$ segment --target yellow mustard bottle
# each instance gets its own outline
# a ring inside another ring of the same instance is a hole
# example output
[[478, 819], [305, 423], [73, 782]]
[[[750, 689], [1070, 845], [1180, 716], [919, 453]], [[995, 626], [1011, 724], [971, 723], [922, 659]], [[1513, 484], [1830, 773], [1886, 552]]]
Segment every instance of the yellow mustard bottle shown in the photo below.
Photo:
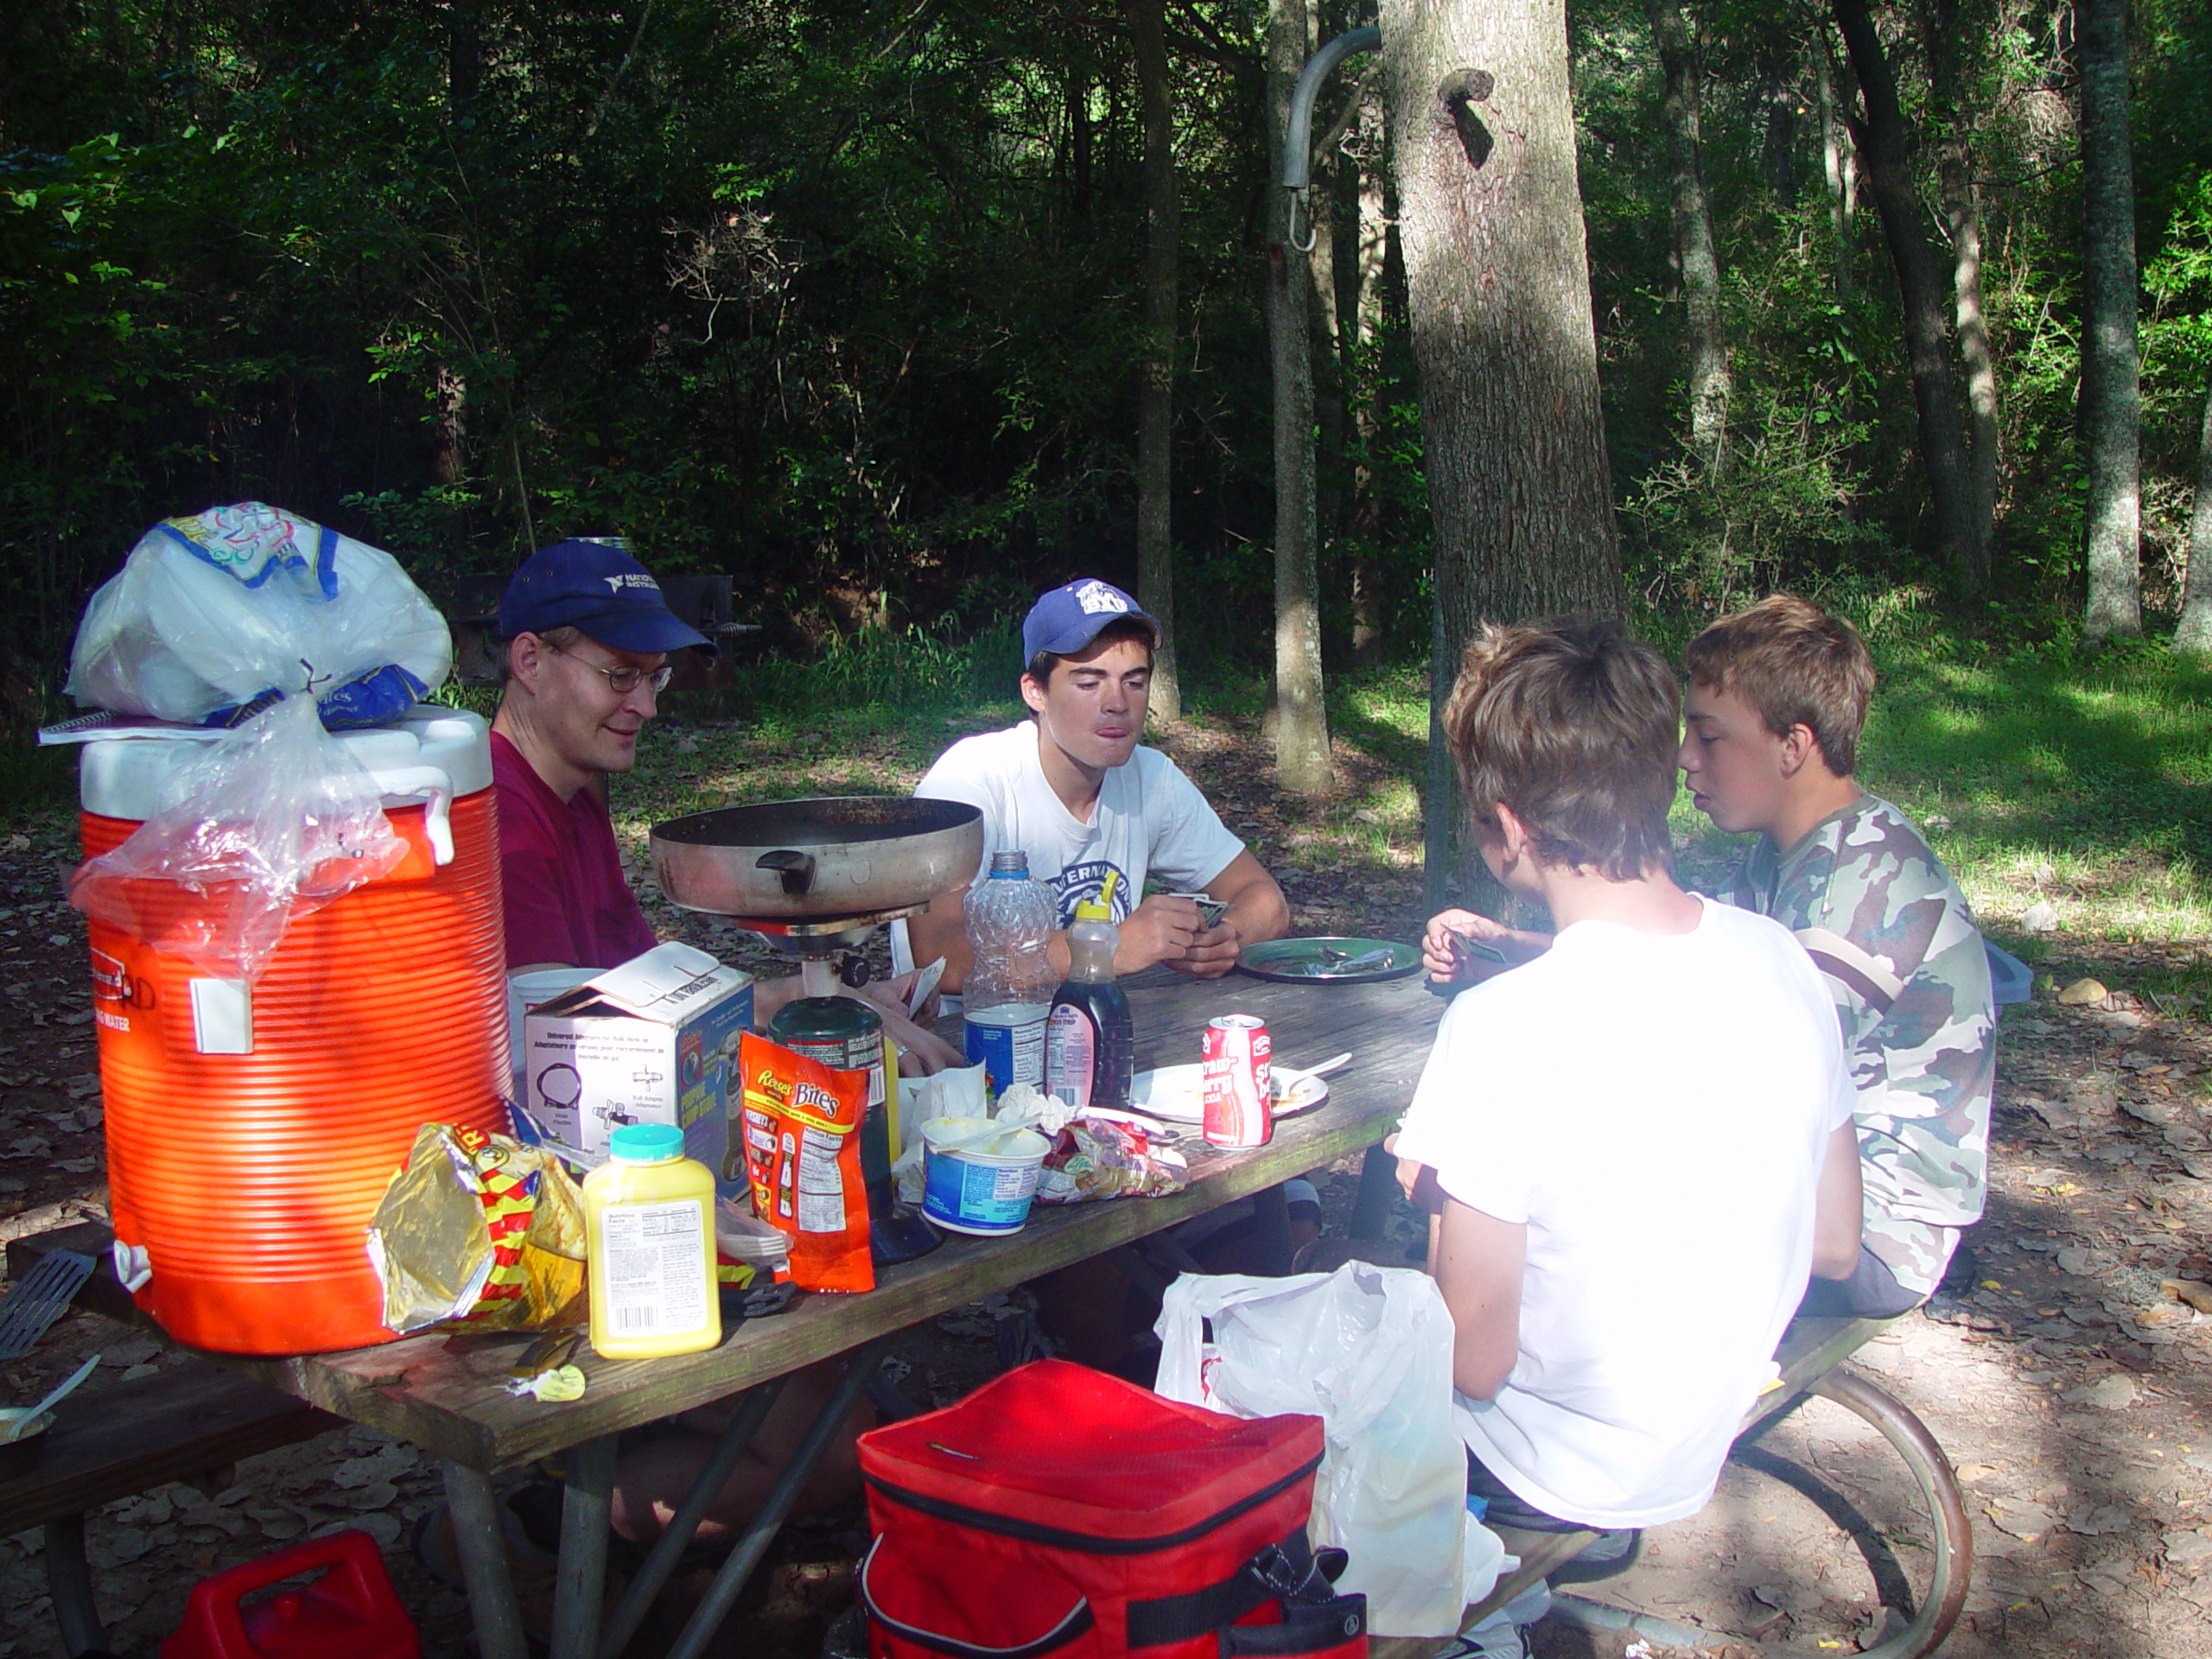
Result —
[[635, 1124], [618, 1127], [610, 1137], [608, 1161], [587, 1175], [582, 1185], [588, 1233], [590, 1341], [599, 1355], [610, 1360], [663, 1357], [709, 1349], [720, 1342], [721, 1330], [713, 1226], [714, 1178], [705, 1165], [683, 1156], [683, 1133], [672, 1125]]

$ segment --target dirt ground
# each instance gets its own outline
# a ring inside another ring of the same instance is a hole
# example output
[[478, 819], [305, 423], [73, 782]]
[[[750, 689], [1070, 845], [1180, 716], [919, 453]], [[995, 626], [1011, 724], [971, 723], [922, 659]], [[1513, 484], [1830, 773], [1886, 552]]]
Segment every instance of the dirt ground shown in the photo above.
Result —
[[[1977, 1561], [1966, 1612], [1945, 1653], [2199, 1659], [2212, 1608], [2212, 1319], [2176, 1297], [2174, 1285], [2212, 1280], [2212, 1031], [2128, 993], [2150, 953], [2075, 943], [2062, 982], [2094, 976], [2109, 994], [2075, 1007], [2045, 989], [2004, 1019], [1989, 1211], [1935, 1302], [1860, 1356], [1867, 1372], [1921, 1415], [1960, 1469], [1973, 1512]], [[1730, 1471], [1703, 1514], [1652, 1533], [1635, 1569], [1582, 1592], [1711, 1633], [1706, 1650], [1855, 1651], [1881, 1628], [1876, 1582], [1925, 1584], [1929, 1533], [1902, 1462], [1854, 1418], [1818, 1401]], [[440, 1498], [435, 1473], [410, 1447], [356, 1427], [241, 1464], [226, 1491], [167, 1487], [99, 1513], [89, 1528], [96, 1582], [116, 1653], [148, 1656], [179, 1621], [188, 1587], [208, 1573], [341, 1525], [372, 1532], [435, 1659], [468, 1652], [465, 1603], [417, 1566], [405, 1544], [408, 1528]], [[0, 1239], [105, 1212], [101, 1113], [81, 921], [61, 898], [74, 851], [56, 829], [0, 834], [0, 963], [15, 991], [0, 1010]], [[788, 1529], [772, 1572], [724, 1630], [730, 1656], [811, 1652], [830, 1615], [850, 1600], [855, 1516]], [[1394, 868], [1287, 870], [1299, 931], [1416, 938], [1421, 920], [1418, 868], [1410, 855]], [[0, 1365], [0, 1403], [28, 1403], [91, 1351], [105, 1356], [88, 1393], [174, 1361], [149, 1335], [72, 1313], [24, 1360]], [[1186, 730], [1173, 747], [1273, 868], [1294, 862], [1300, 830], [1234, 745]], [[948, 1403], [991, 1370], [997, 1324], [1015, 1309], [1003, 1300], [949, 1315], [906, 1344], [900, 1387], [924, 1403]], [[59, 1655], [35, 1532], [0, 1541], [0, 1659]], [[1548, 1625], [1538, 1646], [1552, 1656], [1622, 1651]], [[729, 950], [731, 935], [656, 909], [664, 931]], [[1332, 1217], [1348, 1213], [1353, 1174], [1342, 1169], [1324, 1193]], [[660, 1651], [673, 1625], [657, 1621], [632, 1652]]]

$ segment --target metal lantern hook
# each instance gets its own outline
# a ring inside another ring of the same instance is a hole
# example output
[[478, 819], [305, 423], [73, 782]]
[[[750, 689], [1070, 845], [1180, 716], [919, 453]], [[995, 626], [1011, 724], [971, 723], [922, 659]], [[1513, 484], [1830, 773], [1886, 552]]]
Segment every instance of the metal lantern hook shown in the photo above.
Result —
[[1306, 62], [1294, 86], [1286, 122], [1280, 183], [1289, 194], [1287, 240], [1300, 252], [1311, 251], [1318, 235], [1305, 200], [1309, 186], [1313, 109], [1323, 82], [1344, 58], [1355, 53], [1379, 50], [1382, 42], [1379, 29], [1370, 26], [1347, 31], [1327, 42]]

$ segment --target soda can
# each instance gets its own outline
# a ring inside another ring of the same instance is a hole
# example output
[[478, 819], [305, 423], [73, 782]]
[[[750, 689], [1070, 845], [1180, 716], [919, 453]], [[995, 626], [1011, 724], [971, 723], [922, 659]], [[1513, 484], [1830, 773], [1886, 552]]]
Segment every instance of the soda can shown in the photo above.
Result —
[[1272, 1133], [1270, 1053], [1271, 1041], [1263, 1020], [1252, 1015], [1231, 1014], [1210, 1020], [1203, 1041], [1201, 1065], [1204, 1138], [1209, 1144], [1226, 1148], [1248, 1148], [1266, 1145]]

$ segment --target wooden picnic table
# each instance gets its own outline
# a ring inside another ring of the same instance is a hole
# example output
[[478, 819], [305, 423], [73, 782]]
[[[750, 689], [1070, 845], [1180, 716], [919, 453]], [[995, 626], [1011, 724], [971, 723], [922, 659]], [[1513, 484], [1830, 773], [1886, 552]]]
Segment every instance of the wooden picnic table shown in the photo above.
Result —
[[[918, 1322], [1134, 1241], [1377, 1144], [1407, 1105], [1444, 1005], [1417, 976], [1363, 985], [1268, 982], [1242, 973], [1205, 983], [1158, 969], [1127, 980], [1141, 1067], [1196, 1061], [1206, 1020], [1230, 1012], [1262, 1016], [1281, 1058], [1311, 1065], [1348, 1049], [1353, 1058], [1330, 1077], [1327, 1101], [1278, 1124], [1266, 1147], [1228, 1153], [1206, 1147], [1193, 1128], [1180, 1143], [1192, 1162], [1188, 1189], [1171, 1197], [1037, 1208], [1020, 1233], [1001, 1238], [951, 1237], [928, 1256], [881, 1270], [874, 1292], [854, 1296], [805, 1295], [788, 1313], [742, 1324], [709, 1352], [652, 1361], [608, 1362], [585, 1352], [586, 1391], [579, 1401], [551, 1405], [508, 1392], [506, 1374], [526, 1336], [426, 1334], [365, 1350], [272, 1360], [213, 1356], [320, 1408], [417, 1444], [442, 1462], [483, 1659], [524, 1659], [525, 1649], [503, 1548], [492, 1477], [542, 1457], [565, 1452], [566, 1491], [552, 1642], [553, 1659], [610, 1659], [627, 1639], [785, 1376], [825, 1358], [851, 1355], [845, 1376], [753, 1527], [744, 1535], [671, 1658], [685, 1659], [703, 1649], [878, 1362], [881, 1339]], [[601, 1617], [608, 1500], [620, 1432], [747, 1392], [719, 1453], [604, 1629]], [[1390, 1186], [1387, 1159], [1371, 1154], [1363, 1175], [1363, 1214], [1378, 1221]]]

